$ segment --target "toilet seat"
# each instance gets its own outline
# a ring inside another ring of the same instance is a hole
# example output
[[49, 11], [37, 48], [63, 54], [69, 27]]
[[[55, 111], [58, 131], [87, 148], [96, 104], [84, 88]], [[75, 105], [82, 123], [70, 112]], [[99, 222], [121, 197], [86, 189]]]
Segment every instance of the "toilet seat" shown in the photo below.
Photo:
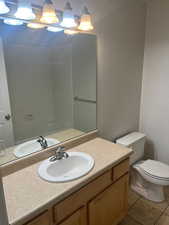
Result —
[[139, 162], [139, 167], [146, 175], [151, 177], [155, 179], [169, 181], [169, 166], [161, 162], [153, 160], [147, 160], [140, 163]]
[[165, 199], [163, 187], [165, 186], [169, 186], [169, 166], [163, 163], [157, 161], [151, 160], [147, 160], [145, 161], [139, 161], [136, 163], [132, 165], [133, 171], [132, 169], [131, 178], [131, 188], [138, 193], [143, 196], [147, 199], [156, 202], [161, 202]]
[[155, 179], [167, 181], [169, 181], [169, 178], [163, 178], [151, 175], [151, 174], [145, 171], [143, 171], [146, 175], [151, 177]]

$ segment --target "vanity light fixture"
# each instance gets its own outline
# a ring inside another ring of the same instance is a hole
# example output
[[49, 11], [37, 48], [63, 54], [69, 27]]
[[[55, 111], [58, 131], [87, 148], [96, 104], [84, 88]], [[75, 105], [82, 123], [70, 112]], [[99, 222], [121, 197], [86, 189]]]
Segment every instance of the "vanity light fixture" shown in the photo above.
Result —
[[75, 30], [71, 30], [67, 29], [63, 31], [65, 32], [64, 33], [68, 35], [72, 35], [80, 33], [79, 32]]
[[[70, 2], [67, 2], [64, 8], [64, 11], [56, 10], [51, 0], [45, 0], [43, 6], [37, 5], [31, 5], [30, 0], [18, 0], [18, 3], [10, 0], [0, 0], [0, 13], [2, 15], [0, 19], [4, 21], [4, 23], [12, 25], [19, 25], [26, 24], [28, 28], [38, 29], [45, 28], [49, 31], [54, 32], [59, 32], [64, 30], [64, 34], [73, 35], [81, 32], [93, 30], [93, 26], [91, 20], [91, 15], [86, 7], [83, 9], [81, 17], [73, 14], [72, 9]], [[9, 11], [11, 11], [9, 16], [8, 13]], [[60, 16], [62, 19], [60, 22]], [[13, 10], [15, 13], [13, 14]]]
[[14, 15], [16, 18], [26, 20], [32, 20], [36, 18], [36, 16], [33, 11], [31, 5], [30, 1], [28, 0], [20, 0], [17, 11], [16, 12]]
[[47, 29], [48, 31], [53, 32], [59, 32], [63, 31], [63, 28], [57, 27], [52, 26], [54, 27], [50, 26], [48, 26]]
[[77, 22], [76, 24], [75, 19], [72, 11], [71, 4], [68, 2], [67, 2], [64, 9], [63, 15], [63, 19], [61, 23], [59, 24], [63, 27], [68, 28], [72, 28], [77, 26]]
[[78, 28], [80, 30], [86, 31], [93, 30], [94, 28], [91, 21], [91, 14], [89, 12], [87, 7], [84, 7], [83, 12], [82, 10], [82, 15], [80, 20], [80, 24]]
[[18, 26], [23, 24], [23, 22], [19, 20], [13, 19], [7, 18], [9, 19], [4, 19], [4, 23], [9, 25]]
[[54, 24], [59, 22], [59, 20], [56, 14], [56, 13], [55, 9], [51, 0], [45, 0], [45, 2], [43, 6], [42, 12], [42, 16], [40, 20], [43, 23], [50, 24]]
[[45, 25], [40, 23], [41, 13], [39, 12], [40, 13], [36, 13], [36, 19], [27, 24], [27, 27], [34, 29], [41, 29], [45, 27]]
[[10, 10], [8, 6], [6, 4], [4, 0], [0, 0], [0, 14], [5, 14], [9, 12]]

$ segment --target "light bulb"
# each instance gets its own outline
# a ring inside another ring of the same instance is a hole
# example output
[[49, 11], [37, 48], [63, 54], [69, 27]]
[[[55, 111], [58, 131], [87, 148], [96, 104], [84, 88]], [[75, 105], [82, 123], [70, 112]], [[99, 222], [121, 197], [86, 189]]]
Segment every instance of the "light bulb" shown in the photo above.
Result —
[[5, 14], [9, 12], [10, 10], [8, 6], [6, 5], [4, 0], [0, 0], [0, 14]]
[[45, 25], [38, 22], [41, 22], [39, 21], [41, 17], [41, 13], [39, 12], [37, 12], [36, 15], [36, 19], [27, 24], [27, 27], [34, 29], [41, 29], [45, 27]]
[[36, 18], [36, 15], [33, 13], [32, 8], [30, 2], [27, 1], [29, 0], [21, 0], [21, 2], [20, 2], [17, 10], [15, 14], [14, 14], [16, 18], [28, 20], [32, 20]]
[[68, 35], [72, 35], [80, 33], [78, 31], [66, 29], [65, 31], [64, 29], [64, 33]]
[[64, 10], [63, 15], [63, 19], [60, 25], [63, 27], [70, 28], [76, 27], [77, 25], [77, 23], [75, 21], [74, 15], [73, 15], [71, 6], [69, 2], [67, 2], [65, 7]]
[[80, 25], [78, 27], [79, 31], [80, 30], [86, 31], [93, 30], [94, 27], [93, 26], [91, 22], [91, 16], [87, 8], [88, 7], [84, 7], [84, 8], [80, 21]]
[[38, 23], [29, 23], [28, 22], [27, 27], [34, 29], [41, 29], [45, 27], [45, 25]]
[[23, 22], [15, 19], [11, 19], [7, 18], [9, 19], [4, 19], [4, 23], [10, 25], [18, 26], [23, 24]]
[[54, 27], [50, 26], [46, 28], [48, 29], [47, 30], [51, 32], [59, 32], [63, 31], [63, 28], [58, 27]]
[[51, 0], [46, 0], [44, 4], [42, 12], [42, 16], [40, 20], [43, 23], [51, 24], [58, 23], [59, 21], [58, 17], [57, 17], [55, 9]]

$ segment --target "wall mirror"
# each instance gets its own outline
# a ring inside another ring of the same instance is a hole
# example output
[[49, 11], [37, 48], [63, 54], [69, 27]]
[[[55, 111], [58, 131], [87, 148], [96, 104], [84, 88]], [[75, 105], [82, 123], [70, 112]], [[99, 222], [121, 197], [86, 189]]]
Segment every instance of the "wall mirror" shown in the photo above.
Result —
[[35, 30], [27, 28], [23, 26], [11, 26], [0, 23], [0, 165], [20, 158], [38, 151], [42, 151], [46, 147], [51, 146], [56, 144], [81, 135], [85, 133], [96, 129], [96, 36], [89, 34], [78, 34], [71, 36], [66, 35], [62, 32], [55, 33], [44, 30]]

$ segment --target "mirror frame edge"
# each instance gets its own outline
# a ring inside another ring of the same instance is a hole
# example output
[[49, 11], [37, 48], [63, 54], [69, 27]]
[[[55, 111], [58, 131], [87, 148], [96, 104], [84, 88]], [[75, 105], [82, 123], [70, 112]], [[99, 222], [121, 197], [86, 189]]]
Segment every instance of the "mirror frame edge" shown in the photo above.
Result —
[[5, 198], [4, 193], [3, 185], [2, 181], [2, 177], [0, 175], [0, 210], [1, 208], [0, 213], [0, 225], [9, 225], [9, 223], [7, 213]]

